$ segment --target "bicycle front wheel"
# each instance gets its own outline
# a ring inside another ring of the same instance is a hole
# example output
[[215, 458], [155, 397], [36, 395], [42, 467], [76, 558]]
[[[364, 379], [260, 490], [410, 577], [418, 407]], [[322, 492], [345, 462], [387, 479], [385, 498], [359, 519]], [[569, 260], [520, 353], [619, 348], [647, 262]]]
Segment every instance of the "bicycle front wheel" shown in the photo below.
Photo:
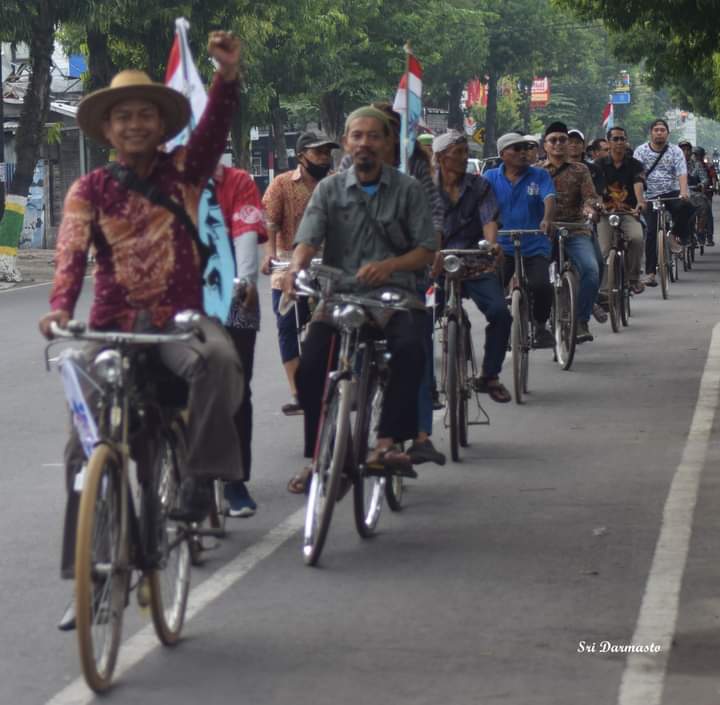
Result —
[[345, 463], [349, 431], [349, 421], [352, 401], [351, 396], [350, 381], [342, 379], [330, 393], [320, 433], [317, 454], [307, 501], [303, 551], [304, 560], [307, 565], [315, 565], [319, 559], [327, 537]]
[[459, 389], [460, 389], [458, 409], [458, 442], [461, 447], [469, 447], [469, 406], [472, 393], [472, 387], [474, 375], [474, 364], [469, 320], [464, 317], [459, 341], [460, 345], [458, 352]]
[[523, 404], [523, 395], [525, 388], [523, 377], [523, 358], [525, 354], [525, 350], [526, 342], [524, 338], [523, 331], [524, 326], [522, 300], [522, 292], [518, 289], [514, 289], [511, 298], [511, 310], [512, 320], [511, 337], [514, 399], [517, 404]]
[[150, 516], [150, 525], [153, 529], [153, 562], [155, 566], [148, 574], [151, 613], [156, 634], [164, 645], [171, 646], [178, 642], [183, 627], [190, 583], [191, 560], [190, 549], [186, 528], [182, 523], [171, 520], [170, 512], [178, 506], [181, 475], [180, 467], [185, 457], [185, 436], [183, 427], [173, 426], [171, 430], [161, 436], [153, 476], [152, 512]]
[[122, 622], [128, 587], [128, 573], [127, 520], [123, 520], [123, 511], [128, 511], [122, 497], [121, 466], [120, 456], [108, 444], [99, 444], [88, 461], [84, 477], [84, 484], [79, 507], [75, 556], [75, 589], [77, 632], [82, 671], [88, 686], [97, 693], [107, 690], [110, 686], [118, 652], [122, 628]]
[[365, 464], [371, 437], [376, 436], [379, 425], [384, 395], [381, 381], [374, 369], [369, 369], [359, 378], [367, 380], [366, 389], [361, 391], [358, 400], [358, 410], [356, 420], [356, 431], [354, 435], [354, 442], [356, 454], [356, 471], [353, 488], [353, 503], [356, 528], [361, 537], [368, 538], [374, 534], [381, 514], [385, 493], [387, 478], [366, 475]]
[[570, 369], [574, 358], [576, 344], [577, 326], [577, 306], [578, 286], [575, 274], [568, 270], [561, 275], [560, 282], [554, 289], [553, 314], [553, 322], [555, 341], [555, 351], [558, 362], [564, 371]]
[[620, 332], [621, 322], [622, 290], [622, 282], [620, 256], [616, 249], [612, 249], [609, 254], [607, 268], [607, 288], [609, 315], [612, 329], [614, 333]]
[[667, 299], [669, 294], [669, 277], [667, 260], [666, 259], [665, 232], [658, 228], [657, 235], [657, 273], [660, 279], [661, 293], [663, 299]]
[[459, 324], [456, 320], [452, 319], [448, 321], [447, 336], [447, 361], [446, 384], [446, 397], [450, 431], [450, 446], [452, 461], [459, 462], [459, 408], [461, 392], [460, 387], [460, 376], [458, 370]]

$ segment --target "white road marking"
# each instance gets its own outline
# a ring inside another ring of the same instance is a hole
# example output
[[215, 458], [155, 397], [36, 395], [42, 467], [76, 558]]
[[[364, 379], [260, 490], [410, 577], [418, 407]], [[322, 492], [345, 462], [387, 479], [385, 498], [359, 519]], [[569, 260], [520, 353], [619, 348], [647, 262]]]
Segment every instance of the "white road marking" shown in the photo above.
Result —
[[[0, 294], [7, 293], [45, 286], [52, 286], [53, 282], [52, 280], [40, 283], [24, 285], [20, 282], [18, 285], [7, 288], [0, 288]], [[82, 279], [92, 278], [92, 275], [87, 275]]]
[[44, 463], [43, 462], [42, 467], [64, 467], [64, 463]]
[[[241, 554], [221, 568], [191, 591], [186, 615], [186, 623], [251, 571], [258, 563], [267, 558], [297, 532], [304, 525], [305, 511], [304, 507], [288, 517], [265, 535], [261, 540], [244, 550]], [[122, 644], [114, 676], [115, 681], [160, 645], [151, 623]], [[45, 705], [86, 705], [94, 701], [97, 696], [88, 689], [83, 678], [79, 677], [49, 700]]]
[[635, 646], [655, 644], [662, 648], [658, 654], [633, 653], [628, 656], [620, 687], [618, 705], [661, 705], [667, 666], [677, 621], [679, 596], [691, 538], [693, 518], [701, 476], [707, 454], [709, 440], [717, 407], [720, 387], [720, 323], [714, 327], [693, 417], [683, 454], [675, 474], [665, 503], [661, 528], [631, 644]]

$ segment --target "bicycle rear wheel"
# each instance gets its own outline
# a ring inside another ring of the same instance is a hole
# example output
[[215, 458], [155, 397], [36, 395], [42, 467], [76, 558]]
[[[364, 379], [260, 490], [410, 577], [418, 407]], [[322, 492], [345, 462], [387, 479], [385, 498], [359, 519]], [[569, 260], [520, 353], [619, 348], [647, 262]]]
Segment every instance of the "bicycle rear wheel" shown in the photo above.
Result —
[[658, 229], [657, 234], [657, 272], [660, 282], [662, 298], [667, 300], [669, 293], [669, 273], [666, 259], [665, 234], [664, 230]]
[[78, 643], [83, 674], [89, 687], [96, 692], [102, 692], [110, 687], [120, 642], [123, 615], [128, 587], [128, 574], [127, 519], [121, 515], [127, 511], [127, 498], [122, 499], [121, 459], [108, 444], [99, 444], [87, 462], [78, 516], [75, 558], [75, 594]]
[[458, 368], [458, 358], [459, 338], [458, 322], [451, 318], [448, 322], [447, 345], [447, 351], [446, 394], [447, 408], [450, 430], [450, 446], [452, 461], [459, 462], [459, 420], [460, 382]]
[[555, 339], [555, 352], [559, 365], [565, 370], [570, 369], [574, 358], [576, 345], [577, 323], [577, 298], [578, 286], [576, 276], [571, 270], [562, 273], [559, 285], [554, 288], [553, 315], [553, 323]]
[[523, 399], [524, 388], [523, 379], [523, 359], [525, 343], [523, 332], [522, 292], [518, 289], [514, 289], [511, 296], [511, 312], [512, 318], [511, 339], [512, 355], [513, 377], [513, 396], [516, 404], [523, 404]]
[[345, 464], [349, 430], [349, 420], [352, 401], [349, 380], [342, 379], [330, 390], [320, 433], [316, 459], [313, 470], [306, 508], [303, 553], [305, 563], [312, 566], [316, 564], [324, 547], [337, 498], [341, 477]]
[[181, 477], [180, 467], [185, 457], [185, 434], [182, 426], [174, 425], [167, 434], [162, 434], [154, 471], [153, 517], [150, 523], [154, 530], [155, 567], [147, 573], [150, 592], [150, 608], [156, 634], [164, 645], [171, 646], [178, 642], [183, 627], [190, 583], [191, 560], [190, 549], [186, 528], [182, 523], [171, 520], [169, 513], [178, 506]]
[[[366, 474], [365, 462], [368, 452], [371, 437], [377, 434], [384, 395], [381, 381], [374, 369], [369, 369], [359, 378], [367, 380], [366, 389], [362, 391], [357, 403], [356, 430], [353, 436], [355, 452], [355, 466], [356, 470], [353, 486], [353, 501], [355, 524], [360, 537], [367, 538], [374, 534], [381, 514], [385, 492], [385, 486], [388, 480], [384, 477], [370, 476]], [[370, 365], [369, 360], [363, 363]]]
[[622, 290], [622, 276], [620, 256], [615, 248], [611, 249], [608, 257], [607, 272], [607, 286], [609, 315], [612, 329], [614, 333], [619, 333], [621, 324]]

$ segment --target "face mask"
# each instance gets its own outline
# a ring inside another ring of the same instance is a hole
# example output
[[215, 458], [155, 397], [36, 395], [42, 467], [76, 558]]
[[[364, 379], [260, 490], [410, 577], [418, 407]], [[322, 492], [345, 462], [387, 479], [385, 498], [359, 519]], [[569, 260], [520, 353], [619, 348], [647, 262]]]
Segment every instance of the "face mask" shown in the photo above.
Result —
[[308, 159], [303, 165], [306, 169], [312, 178], [318, 181], [322, 180], [327, 175], [331, 168], [331, 165], [319, 165], [309, 161]]

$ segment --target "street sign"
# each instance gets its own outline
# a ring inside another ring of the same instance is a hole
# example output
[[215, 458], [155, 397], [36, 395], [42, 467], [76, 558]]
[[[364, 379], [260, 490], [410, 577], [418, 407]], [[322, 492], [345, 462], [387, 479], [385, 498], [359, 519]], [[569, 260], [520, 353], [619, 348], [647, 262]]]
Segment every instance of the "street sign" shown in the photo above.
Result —
[[616, 105], [621, 104], [631, 104], [631, 93], [624, 91], [622, 92], [611, 92], [611, 102]]
[[477, 128], [472, 135], [472, 140], [480, 145], [485, 145], [485, 128]]

